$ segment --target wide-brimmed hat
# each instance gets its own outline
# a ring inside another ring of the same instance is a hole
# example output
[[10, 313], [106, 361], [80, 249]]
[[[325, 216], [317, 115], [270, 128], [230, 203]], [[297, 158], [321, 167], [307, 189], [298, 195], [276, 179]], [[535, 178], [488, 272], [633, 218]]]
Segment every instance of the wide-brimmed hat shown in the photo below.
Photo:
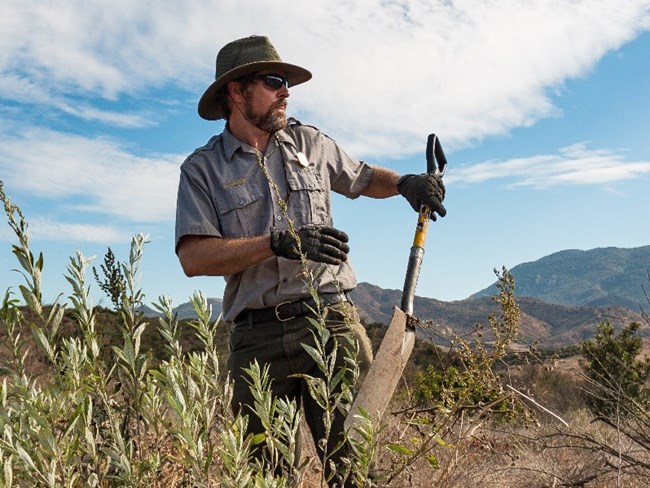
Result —
[[217, 120], [225, 117], [218, 101], [219, 89], [229, 82], [248, 74], [259, 72], [265, 70], [276, 69], [284, 73], [291, 87], [307, 81], [313, 76], [309, 71], [301, 67], [283, 62], [268, 38], [263, 36], [251, 36], [230, 42], [219, 51], [216, 61], [215, 81], [210, 85], [201, 98], [198, 105], [198, 112], [201, 117], [207, 120]]

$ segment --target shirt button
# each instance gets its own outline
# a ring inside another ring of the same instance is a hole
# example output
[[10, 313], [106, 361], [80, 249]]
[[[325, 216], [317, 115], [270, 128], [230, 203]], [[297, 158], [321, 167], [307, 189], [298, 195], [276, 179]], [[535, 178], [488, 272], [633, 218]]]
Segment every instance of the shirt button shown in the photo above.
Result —
[[277, 220], [280, 221], [282, 220], [282, 216], [277, 216]]

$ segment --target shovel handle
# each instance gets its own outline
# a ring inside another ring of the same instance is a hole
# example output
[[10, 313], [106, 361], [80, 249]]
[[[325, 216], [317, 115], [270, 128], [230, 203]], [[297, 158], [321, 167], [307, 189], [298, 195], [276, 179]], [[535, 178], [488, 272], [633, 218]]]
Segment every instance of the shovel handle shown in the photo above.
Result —
[[427, 141], [427, 148], [426, 152], [427, 166], [427, 173], [433, 173], [444, 174], [447, 166], [447, 160], [439, 140], [435, 134], [429, 134]]
[[[418, 279], [424, 254], [424, 247], [426, 239], [431, 210], [427, 205], [422, 205], [419, 212], [417, 224], [409, 258], [401, 302], [401, 310], [408, 315], [412, 315], [413, 311], [413, 303]], [[446, 168], [447, 161], [439, 141], [435, 134], [429, 134], [427, 142], [426, 156], [427, 164], [427, 172], [432, 173], [443, 174]]]

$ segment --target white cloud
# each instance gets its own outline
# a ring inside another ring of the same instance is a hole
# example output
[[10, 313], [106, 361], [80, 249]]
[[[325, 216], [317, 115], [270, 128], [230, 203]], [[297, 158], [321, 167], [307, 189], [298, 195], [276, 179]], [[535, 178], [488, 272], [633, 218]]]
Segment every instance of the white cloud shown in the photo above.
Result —
[[[616, 48], [634, 36], [647, 17], [642, 8], [648, 2], [630, 2], [623, 10], [619, 2], [573, 2], [544, 0], [540, 2], [520, 1], [483, 2], [470, 1], [448, 3], [403, 2], [404, 16], [384, 16], [386, 10], [371, 2], [350, 20], [343, 16], [328, 28], [337, 34], [332, 42], [313, 51], [317, 68], [324, 69], [313, 82], [305, 87], [311, 101], [309, 108], [324, 124], [333, 119], [338, 133], [349, 134], [346, 144], [353, 152], [368, 151], [368, 143], [373, 145], [375, 154], [396, 154], [403, 150], [393, 142], [398, 139], [409, 147], [420, 147], [428, 129], [443, 135], [449, 149], [489, 135], [504, 133], [513, 128], [533, 124], [537, 119], [558, 113], [547, 93], [568, 78], [586, 73], [608, 50]], [[368, 18], [366, 28], [356, 25], [363, 16]], [[373, 16], [372, 7], [379, 7]], [[326, 16], [324, 22], [335, 20]]]
[[[599, 0], [505, 0], [497, 2], [486, 0], [403, 0], [388, 2], [381, 0], [325, 0], [302, 2], [291, 0], [187, 0], [180, 9], [176, 1], [164, 0], [155, 3], [124, 0], [69, 1], [49, 3], [36, 0], [11, 0], [0, 5], [0, 74], [20, 78], [26, 86], [37, 87], [38, 101], [69, 99], [75, 95], [112, 98], [170, 84], [188, 89], [198, 97], [211, 80], [215, 53], [228, 40], [252, 34], [268, 34], [285, 60], [303, 65], [314, 72], [314, 80], [292, 91], [292, 109], [337, 137], [352, 154], [366, 155], [401, 156], [420, 150], [421, 142], [430, 131], [443, 134], [449, 150], [559, 113], [548, 93], [561, 87], [565, 79], [586, 74], [604, 54], [621, 46], [650, 25], [650, 2], [641, 0]], [[102, 120], [86, 109], [78, 115]]]
[[89, 104], [77, 101], [72, 98], [48, 92], [47, 87], [38, 84], [23, 76], [14, 74], [6, 74], [0, 77], [0, 92], [4, 98], [23, 104], [30, 104], [45, 105], [90, 122], [100, 122], [117, 127], [134, 128], [148, 127], [154, 125], [150, 115], [146, 114], [128, 113], [98, 109]]
[[586, 143], [580, 142], [560, 149], [557, 155], [539, 155], [523, 158], [517, 158], [505, 161], [491, 161], [450, 169], [446, 177], [447, 184], [462, 183], [479, 183], [491, 180], [507, 180], [510, 187], [519, 187], [523, 186], [541, 188], [562, 185], [589, 185], [615, 183], [650, 174], [650, 161], [625, 161], [624, 156], [608, 150], [588, 150]]
[[[71, 1], [50, 3], [36, 0], [11, 0], [0, 3], [0, 97], [18, 103], [18, 108], [5, 107], [0, 148], [0, 176], [11, 188], [18, 188], [78, 210], [120, 217], [132, 222], [173, 221], [179, 165], [186, 155], [135, 155], [134, 148], [113, 138], [88, 136], [20, 124], [20, 105], [28, 103], [49, 107], [88, 122], [127, 128], [148, 127], [157, 118], [137, 112], [108, 111], [94, 103], [99, 99], [137, 98], [163, 86], [185, 89], [195, 101], [212, 80], [215, 54], [226, 41], [252, 34], [268, 34], [285, 60], [308, 67], [315, 75], [311, 81], [292, 90], [291, 110], [335, 136], [350, 153], [360, 156], [402, 156], [420, 152], [427, 133], [434, 131], [444, 138], [446, 151], [560, 114], [551, 97], [568, 78], [586, 75], [607, 52], [616, 49], [650, 27], [650, 1], [627, 0], [623, 9], [619, 0], [511, 0], [495, 1], [373, 0], [258, 1], [248, 0], [188, 0], [180, 10], [173, 0], [160, 0], [153, 9], [149, 3], [126, 0]], [[505, 178], [509, 185], [539, 187], [561, 184], [598, 184], [624, 180], [648, 173], [649, 162], [626, 162], [619, 153], [589, 150], [584, 143], [561, 149], [559, 154], [541, 155], [451, 169], [446, 181], [478, 182]], [[109, 227], [100, 226], [92, 233], [108, 240], [124, 238]], [[34, 226], [43, 235], [57, 235], [43, 220]]]
[[124, 146], [106, 138], [89, 138], [77, 135], [57, 132], [42, 128], [33, 128], [19, 135], [3, 134], [3, 142], [0, 146], [0, 171], [9, 189], [17, 188], [48, 199], [69, 200], [68, 205], [73, 205], [79, 210], [91, 211], [121, 217], [133, 222], [172, 221], [175, 215], [175, 205], [179, 168], [184, 156], [180, 155], [168, 155], [141, 157], [131, 153]]
[[[28, 225], [27, 232], [31, 240], [66, 242], [76, 242], [99, 243], [103, 244], [128, 242], [132, 236], [128, 233], [121, 229], [107, 225], [93, 224], [84, 224], [65, 222], [59, 222], [52, 220], [39, 217], [28, 218]], [[8, 225], [2, 225], [0, 228], [0, 242], [6, 242], [17, 243], [17, 238]]]
[[41, 240], [98, 243], [104, 244], [111, 243], [121, 243], [128, 242], [131, 237], [129, 233], [111, 226], [59, 222], [35, 218], [29, 222], [29, 234], [32, 239]]
[[142, 128], [154, 126], [156, 124], [148, 114], [122, 113], [115, 111], [100, 110], [86, 104], [76, 104], [76, 106], [66, 102], [57, 106], [64, 112], [76, 116], [86, 121], [95, 121], [100, 122], [118, 127], [129, 128]]

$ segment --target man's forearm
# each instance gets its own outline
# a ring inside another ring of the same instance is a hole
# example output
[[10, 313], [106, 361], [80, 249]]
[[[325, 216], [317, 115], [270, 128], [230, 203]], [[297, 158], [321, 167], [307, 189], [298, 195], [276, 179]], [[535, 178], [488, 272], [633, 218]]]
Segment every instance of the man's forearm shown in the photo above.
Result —
[[394, 196], [398, 194], [397, 185], [397, 181], [401, 178], [399, 174], [387, 168], [377, 166], [373, 166], [373, 175], [370, 183], [366, 189], [361, 194], [368, 197], [375, 198], [386, 198]]
[[270, 246], [270, 236], [260, 236], [249, 238], [227, 238], [196, 236], [185, 236], [181, 241], [178, 248], [178, 256], [186, 276], [223, 276], [238, 273], [259, 263], [273, 255]]

